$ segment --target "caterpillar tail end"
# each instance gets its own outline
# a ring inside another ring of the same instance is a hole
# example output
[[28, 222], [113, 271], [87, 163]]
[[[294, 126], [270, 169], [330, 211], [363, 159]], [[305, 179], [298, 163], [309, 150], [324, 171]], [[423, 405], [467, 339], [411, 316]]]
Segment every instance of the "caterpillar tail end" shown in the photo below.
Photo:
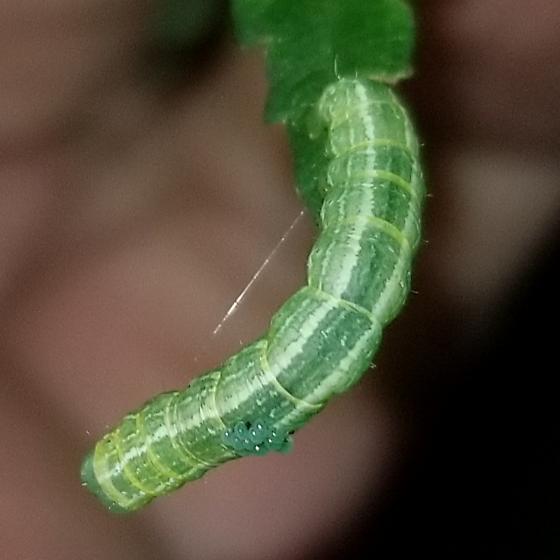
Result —
[[94, 451], [92, 450], [87, 454], [82, 463], [81, 470], [81, 478], [82, 486], [84, 487], [95, 496], [103, 505], [107, 509], [111, 512], [117, 514], [125, 514], [130, 513], [130, 509], [124, 508], [108, 496], [104, 491], [97, 479], [94, 468]]

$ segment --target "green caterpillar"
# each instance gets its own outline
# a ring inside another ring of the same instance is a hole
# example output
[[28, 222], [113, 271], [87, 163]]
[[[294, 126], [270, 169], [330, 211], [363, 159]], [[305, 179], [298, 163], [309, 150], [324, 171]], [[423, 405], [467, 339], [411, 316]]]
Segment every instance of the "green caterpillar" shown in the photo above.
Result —
[[184, 391], [161, 394], [127, 417], [97, 443], [82, 465], [82, 481], [111, 511], [128, 512], [141, 508], [152, 500], [204, 475], [210, 469], [229, 460], [251, 454], [287, 450], [293, 433], [324, 408], [331, 398], [353, 386], [368, 368], [380, 343], [383, 327], [397, 315], [409, 292], [412, 259], [420, 239], [420, 220], [424, 189], [416, 136], [408, 114], [389, 86], [379, 82], [355, 78], [341, 78], [326, 87], [313, 110], [312, 121], [326, 133], [329, 162], [326, 175], [321, 181], [324, 197], [320, 217], [320, 233], [308, 260], [308, 284], [291, 297], [273, 316], [268, 332], [217, 368], [194, 380]]

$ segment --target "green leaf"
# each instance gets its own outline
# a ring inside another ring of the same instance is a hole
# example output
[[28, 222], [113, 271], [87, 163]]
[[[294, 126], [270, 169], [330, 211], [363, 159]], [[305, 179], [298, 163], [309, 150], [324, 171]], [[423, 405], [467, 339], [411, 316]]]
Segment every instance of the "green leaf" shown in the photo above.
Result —
[[233, 0], [233, 14], [239, 39], [246, 44], [263, 43], [267, 52], [267, 71], [270, 88], [266, 114], [267, 120], [273, 121], [296, 122], [307, 109], [314, 104], [324, 87], [339, 76], [363, 76], [390, 82], [395, 82], [411, 73], [411, 54], [414, 41], [413, 13], [405, 0]]
[[232, 0], [235, 26], [240, 41], [248, 45], [261, 44], [266, 48], [269, 89], [266, 113], [267, 120], [286, 122], [294, 155], [298, 192], [317, 222], [323, 198], [323, 180], [329, 160], [325, 151], [325, 131], [315, 130], [313, 125], [314, 109], [319, 96], [327, 85], [342, 76], [360, 76], [393, 83], [411, 74], [411, 55], [414, 42], [414, 26], [412, 10], [406, 0]]

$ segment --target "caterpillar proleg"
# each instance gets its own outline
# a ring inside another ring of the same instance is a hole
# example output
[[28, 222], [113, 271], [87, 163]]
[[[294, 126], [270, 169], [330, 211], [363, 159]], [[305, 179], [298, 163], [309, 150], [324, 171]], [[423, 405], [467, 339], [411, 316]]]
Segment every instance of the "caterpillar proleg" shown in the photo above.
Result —
[[343, 77], [326, 86], [313, 109], [313, 119], [326, 133], [327, 172], [321, 180], [323, 202], [320, 215], [319, 234], [308, 261], [308, 283], [295, 294], [273, 315], [268, 331], [217, 368], [194, 380], [185, 390], [161, 394], [127, 416], [97, 443], [82, 465], [82, 481], [111, 511], [124, 512], [135, 511], [154, 499], [196, 479], [223, 462], [247, 455], [287, 449], [293, 432], [305, 424], [333, 398], [355, 384], [371, 364], [381, 339], [383, 329], [401, 310], [410, 288], [411, 262], [420, 240], [420, 221], [424, 190], [416, 136], [407, 112], [389, 86], [377, 81]]

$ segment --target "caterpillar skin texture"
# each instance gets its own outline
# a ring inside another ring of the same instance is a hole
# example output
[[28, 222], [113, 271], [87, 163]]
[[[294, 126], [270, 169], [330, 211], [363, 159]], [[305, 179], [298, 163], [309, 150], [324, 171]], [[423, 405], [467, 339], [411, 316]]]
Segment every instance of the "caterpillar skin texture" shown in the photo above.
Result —
[[226, 430], [223, 435], [223, 440], [226, 445], [232, 448], [241, 455], [263, 455], [271, 451], [288, 452], [291, 448], [291, 437], [278, 433], [269, 423], [259, 420], [252, 422], [240, 422], [232, 429]]
[[[383, 327], [397, 315], [409, 292], [412, 257], [420, 241], [420, 216], [424, 191], [416, 137], [407, 113], [388, 85], [366, 80], [341, 78], [327, 87], [315, 107], [315, 119], [328, 132], [326, 148], [330, 161], [323, 184], [324, 196], [320, 219], [320, 233], [308, 260], [308, 284], [292, 296], [275, 314], [265, 335], [241, 350], [219, 367], [194, 380], [185, 390], [161, 394], [127, 417], [97, 443], [82, 465], [82, 482], [113, 512], [135, 511], [154, 499], [204, 475], [211, 468], [232, 459], [269, 450], [285, 450], [291, 434], [324, 408], [330, 399], [351, 387], [367, 370], [380, 343]], [[266, 437], [252, 451], [250, 441], [243, 443], [243, 427], [248, 431], [257, 424]]]

